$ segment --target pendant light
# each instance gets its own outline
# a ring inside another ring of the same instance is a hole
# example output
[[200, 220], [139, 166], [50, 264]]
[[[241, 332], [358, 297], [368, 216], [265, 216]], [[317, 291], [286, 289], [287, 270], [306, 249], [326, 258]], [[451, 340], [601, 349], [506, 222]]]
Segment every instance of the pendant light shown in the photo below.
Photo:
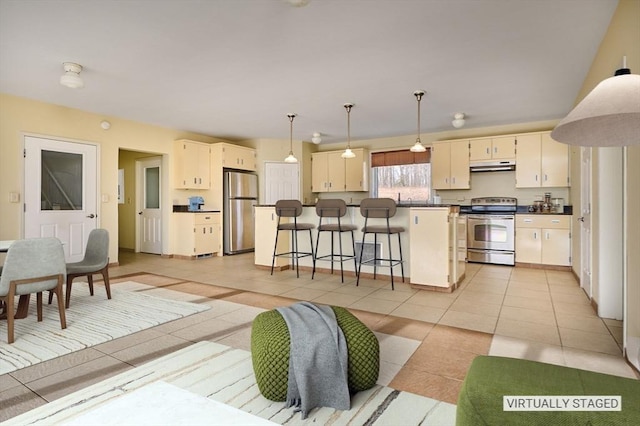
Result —
[[571, 145], [608, 147], [636, 145], [640, 144], [640, 75], [630, 74], [630, 69], [626, 68], [626, 57], [623, 57], [623, 68], [617, 70], [614, 76], [601, 82], [559, 123], [551, 133], [551, 137], [559, 142]]
[[289, 119], [290, 123], [290, 150], [289, 154], [285, 159], [284, 161], [288, 163], [297, 163], [298, 161], [296, 157], [294, 156], [293, 151], [293, 144], [292, 140], [293, 130], [293, 121], [296, 116], [296, 114], [294, 113], [286, 114]]
[[420, 107], [422, 96], [426, 93], [422, 89], [414, 92], [418, 105], [417, 128], [417, 136], [415, 144], [410, 148], [410, 152], [425, 152], [426, 150], [421, 141], [420, 136], [420, 115], [421, 117], [420, 111]]
[[345, 151], [341, 154], [341, 157], [346, 159], [355, 157], [355, 155], [352, 151], [350, 145], [350, 115], [351, 109], [354, 105], [351, 103], [345, 103], [344, 106], [347, 112], [347, 147]]

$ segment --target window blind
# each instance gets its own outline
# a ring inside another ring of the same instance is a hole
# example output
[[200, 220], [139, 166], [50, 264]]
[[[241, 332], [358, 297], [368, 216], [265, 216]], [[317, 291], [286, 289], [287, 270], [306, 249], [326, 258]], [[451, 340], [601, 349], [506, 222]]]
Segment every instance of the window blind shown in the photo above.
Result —
[[400, 150], [380, 152], [371, 153], [371, 167], [391, 166], [398, 165], [418, 164], [430, 162], [430, 147], [424, 152], [412, 152], [409, 150]]

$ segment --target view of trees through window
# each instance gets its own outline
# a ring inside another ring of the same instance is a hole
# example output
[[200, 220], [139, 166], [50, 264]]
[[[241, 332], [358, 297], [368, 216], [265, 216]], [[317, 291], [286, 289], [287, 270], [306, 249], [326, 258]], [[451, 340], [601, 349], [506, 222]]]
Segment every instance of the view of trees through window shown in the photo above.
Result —
[[429, 163], [423, 163], [421, 164], [416, 164], [374, 167], [372, 170], [373, 174], [374, 196], [381, 198], [391, 198], [397, 201], [406, 202], [426, 202], [430, 199], [431, 193], [431, 172]]

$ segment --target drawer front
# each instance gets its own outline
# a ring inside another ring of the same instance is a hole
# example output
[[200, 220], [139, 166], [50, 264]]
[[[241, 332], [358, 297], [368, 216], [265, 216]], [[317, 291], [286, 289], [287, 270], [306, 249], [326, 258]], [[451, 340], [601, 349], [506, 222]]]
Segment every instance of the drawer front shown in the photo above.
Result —
[[195, 224], [205, 225], [210, 224], [219, 224], [220, 222], [220, 214], [218, 213], [199, 213], [195, 215]]
[[572, 216], [566, 215], [516, 215], [516, 228], [539, 228], [562, 229], [570, 229], [571, 221]]

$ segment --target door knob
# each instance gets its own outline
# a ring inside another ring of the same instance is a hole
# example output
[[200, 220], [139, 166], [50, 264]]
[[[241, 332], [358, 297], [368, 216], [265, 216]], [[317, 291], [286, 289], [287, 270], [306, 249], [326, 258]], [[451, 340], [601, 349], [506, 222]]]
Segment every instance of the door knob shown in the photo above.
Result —
[[141, 211], [137, 213], [140, 215], [141, 215], [144, 213]]
[[92, 219], [98, 216], [94, 215], [96, 214], [91, 214], [85, 217], [89, 218], [93, 218]]
[[577, 219], [581, 222], [584, 222], [584, 217], [580, 217]]

